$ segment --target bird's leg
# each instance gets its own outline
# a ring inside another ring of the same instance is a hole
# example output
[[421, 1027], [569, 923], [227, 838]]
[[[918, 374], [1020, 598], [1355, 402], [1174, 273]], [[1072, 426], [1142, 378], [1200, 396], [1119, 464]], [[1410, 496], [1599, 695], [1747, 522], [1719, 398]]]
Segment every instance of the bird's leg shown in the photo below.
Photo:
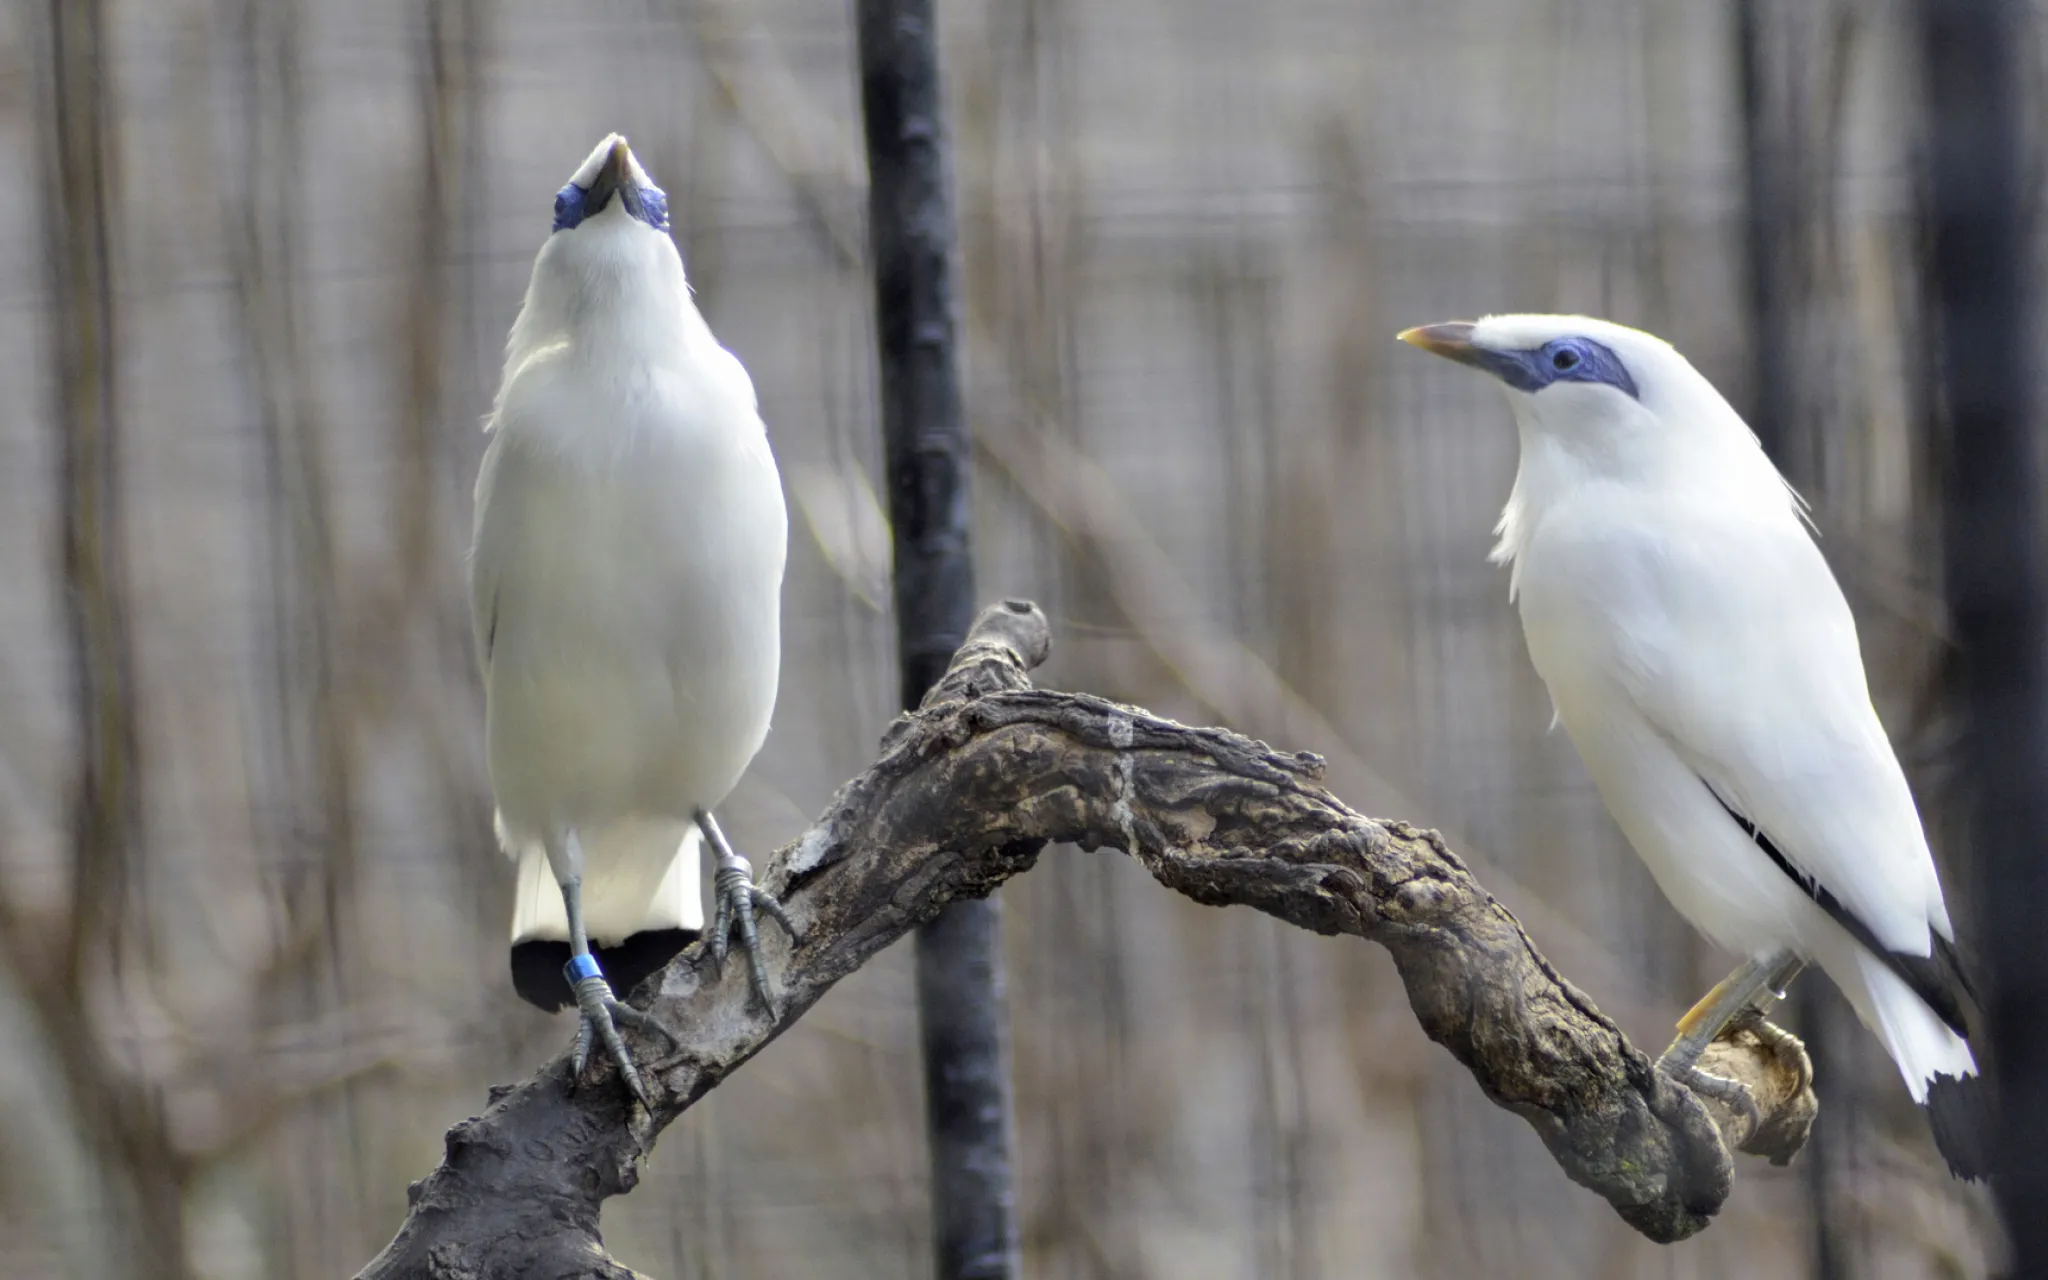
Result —
[[721, 975], [733, 931], [737, 931], [748, 960], [752, 989], [773, 1017], [775, 1013], [774, 994], [767, 977], [761, 953], [755, 914], [757, 910], [775, 919], [794, 942], [802, 940], [776, 898], [753, 885], [751, 864], [733, 850], [709, 810], [699, 809], [694, 819], [714, 852], [716, 907], [711, 936], [711, 955]]
[[[1804, 958], [1789, 951], [1780, 951], [1770, 956], [1771, 963], [1766, 965], [1763, 985], [1743, 1010], [1738, 1010], [1731, 1022], [1745, 1022], [1753, 1030], [1770, 1025], [1764, 1021], [1779, 1001], [1785, 1000], [1790, 982], [1802, 972], [1807, 963]], [[1759, 1036], [1767, 1041], [1771, 1038], [1768, 1033], [1759, 1031]], [[1772, 1026], [1771, 1031], [1782, 1031]], [[1749, 1018], [1749, 1014], [1755, 1015], [1753, 1020]]]
[[1785, 985], [1800, 971], [1804, 962], [1790, 952], [1781, 950], [1746, 962], [1716, 986], [1678, 1021], [1678, 1036], [1656, 1063], [1658, 1069], [1699, 1093], [1713, 1097], [1745, 1113], [1755, 1127], [1760, 1120], [1753, 1098], [1740, 1082], [1707, 1073], [1697, 1066], [1698, 1059], [1729, 1024], [1752, 1013], [1760, 1021], [1769, 1004], [1782, 997]]
[[571, 957], [564, 974], [572, 989], [580, 1015], [575, 1047], [572, 1058], [572, 1083], [581, 1079], [593, 1038], [602, 1041], [631, 1092], [645, 1106], [649, 1101], [646, 1090], [617, 1026], [623, 1024], [644, 1032], [655, 1031], [676, 1045], [676, 1037], [656, 1019], [616, 999], [595, 958], [590, 953], [580, 899], [580, 873], [560, 882], [571, 938]]
[[1749, 1005], [1738, 1011], [1728, 1026], [1748, 1030], [1782, 1063], [1789, 1062], [1797, 1078], [1793, 1096], [1805, 1091], [1812, 1083], [1812, 1064], [1801, 1039], [1767, 1020], [1774, 1006], [1785, 998], [1788, 985], [1805, 967], [1805, 959], [1789, 954], [1786, 959], [1768, 979], [1764, 988]]
[[1786, 949], [1746, 961], [1702, 998], [1677, 1024], [1678, 1036], [1659, 1061], [1673, 1067], [1692, 1065], [1719, 1034], [1746, 1010], [1754, 1008], [1759, 1014], [1767, 1013], [1771, 1005], [1784, 996], [1785, 987], [1804, 968], [1804, 960]]
[[1675, 1027], [1679, 1034], [1660, 1061], [1689, 1063], [1696, 1060], [1719, 1029], [1723, 1016], [1732, 1016], [1733, 1009], [1755, 989], [1754, 981], [1761, 967], [1754, 957], [1719, 982], [1680, 1018]]

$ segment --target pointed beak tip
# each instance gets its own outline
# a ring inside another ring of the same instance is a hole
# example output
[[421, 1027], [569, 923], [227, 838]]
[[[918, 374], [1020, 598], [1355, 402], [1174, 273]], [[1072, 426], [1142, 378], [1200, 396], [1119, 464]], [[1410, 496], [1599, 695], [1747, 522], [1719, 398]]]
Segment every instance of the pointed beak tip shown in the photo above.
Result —
[[1434, 354], [1463, 363], [1472, 363], [1475, 349], [1471, 339], [1475, 325], [1468, 322], [1445, 322], [1414, 327], [1401, 331], [1397, 336], [1398, 340]]
[[630, 148], [624, 135], [615, 133], [610, 136], [610, 144], [605, 151], [603, 160], [590, 180], [587, 198], [591, 211], [601, 210], [616, 192], [635, 186], [635, 166]]

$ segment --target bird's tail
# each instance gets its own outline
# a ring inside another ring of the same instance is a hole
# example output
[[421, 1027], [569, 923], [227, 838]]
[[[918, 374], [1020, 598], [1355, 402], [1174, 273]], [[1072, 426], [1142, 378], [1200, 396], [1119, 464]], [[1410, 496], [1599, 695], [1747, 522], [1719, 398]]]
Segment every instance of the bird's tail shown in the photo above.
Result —
[[1828, 965], [1829, 971], [1848, 980], [1838, 982], [1862, 1021], [1882, 1040], [1905, 1081], [1912, 1098], [1927, 1114], [1936, 1144], [1955, 1176], [1978, 1180], [1988, 1175], [1989, 1115], [1985, 1087], [1968, 1041], [1947, 1023], [1878, 957], [1844, 937], [1847, 965]]
[[[623, 997], [697, 938], [703, 927], [700, 875], [701, 834], [694, 824], [633, 821], [613, 824], [583, 835], [582, 913], [594, 954], [613, 990]], [[540, 842], [505, 842], [507, 853], [518, 861], [518, 873], [511, 933], [511, 963], [515, 988], [527, 1001], [551, 1012], [574, 1000], [562, 971], [569, 958], [568, 922], [561, 892]]]

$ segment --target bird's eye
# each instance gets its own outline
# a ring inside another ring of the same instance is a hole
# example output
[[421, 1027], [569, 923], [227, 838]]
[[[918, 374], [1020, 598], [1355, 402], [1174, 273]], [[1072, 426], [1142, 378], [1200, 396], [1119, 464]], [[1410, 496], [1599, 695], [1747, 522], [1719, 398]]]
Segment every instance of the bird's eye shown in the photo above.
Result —
[[1564, 347], [1554, 351], [1551, 357], [1553, 369], [1561, 373], [1567, 373], [1577, 368], [1583, 359], [1575, 349]]

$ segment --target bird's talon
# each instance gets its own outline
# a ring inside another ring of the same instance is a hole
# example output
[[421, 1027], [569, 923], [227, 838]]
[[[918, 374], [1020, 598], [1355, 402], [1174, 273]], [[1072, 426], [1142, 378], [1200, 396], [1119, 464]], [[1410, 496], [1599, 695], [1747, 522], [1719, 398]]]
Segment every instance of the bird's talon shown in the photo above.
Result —
[[1790, 1095], [1796, 1097], [1810, 1088], [1812, 1081], [1812, 1065], [1803, 1042], [1798, 1036], [1760, 1017], [1750, 1029], [1779, 1064], [1789, 1064], [1797, 1082]]
[[579, 1018], [576, 1038], [572, 1056], [572, 1068], [570, 1080], [572, 1088], [581, 1081], [588, 1059], [592, 1030], [592, 1024], [586, 1019]]
[[762, 953], [756, 911], [774, 919], [795, 942], [800, 937], [780, 903], [770, 894], [751, 883], [751, 865], [737, 854], [723, 853], [715, 879], [718, 901], [713, 925], [712, 956], [720, 978], [723, 974], [723, 963], [735, 932], [748, 961], [750, 989], [773, 1017], [776, 1009], [773, 987], [769, 983]]
[[756, 907], [777, 921], [794, 943], [801, 944], [802, 935], [792, 923], [779, 901], [766, 892], [757, 888], [751, 890]]
[[728, 931], [730, 927], [730, 910], [726, 895], [721, 892], [716, 895], [716, 906], [710, 940], [709, 953], [716, 975], [721, 979], [728, 948]]
[[580, 1015], [576, 1043], [572, 1058], [571, 1087], [580, 1084], [593, 1039], [602, 1042], [628, 1088], [644, 1107], [650, 1103], [648, 1094], [618, 1027], [620, 1023], [640, 1030], [657, 1029], [675, 1045], [676, 1037], [655, 1018], [616, 999], [607, 983], [587, 956], [571, 960], [570, 972]]
[[618, 1023], [645, 1033], [650, 1032], [657, 1033], [668, 1041], [671, 1046], [680, 1048], [681, 1040], [658, 1019], [642, 1010], [621, 1001], [614, 1000], [607, 1008]]
[[613, 1020], [613, 1010], [606, 1006], [596, 1018], [586, 1015], [584, 1019], [585, 1031], [579, 1034], [579, 1040], [587, 1038], [589, 1030], [594, 1030], [597, 1038], [602, 1040], [622, 1079], [634, 1096], [645, 1105], [649, 1098], [631, 1056]]
[[1748, 1122], [1748, 1132], [1754, 1134], [1762, 1123], [1761, 1113], [1749, 1088], [1740, 1081], [1711, 1074], [1694, 1064], [1668, 1073], [1677, 1081], [1699, 1095], [1717, 1100], [1745, 1117]]

